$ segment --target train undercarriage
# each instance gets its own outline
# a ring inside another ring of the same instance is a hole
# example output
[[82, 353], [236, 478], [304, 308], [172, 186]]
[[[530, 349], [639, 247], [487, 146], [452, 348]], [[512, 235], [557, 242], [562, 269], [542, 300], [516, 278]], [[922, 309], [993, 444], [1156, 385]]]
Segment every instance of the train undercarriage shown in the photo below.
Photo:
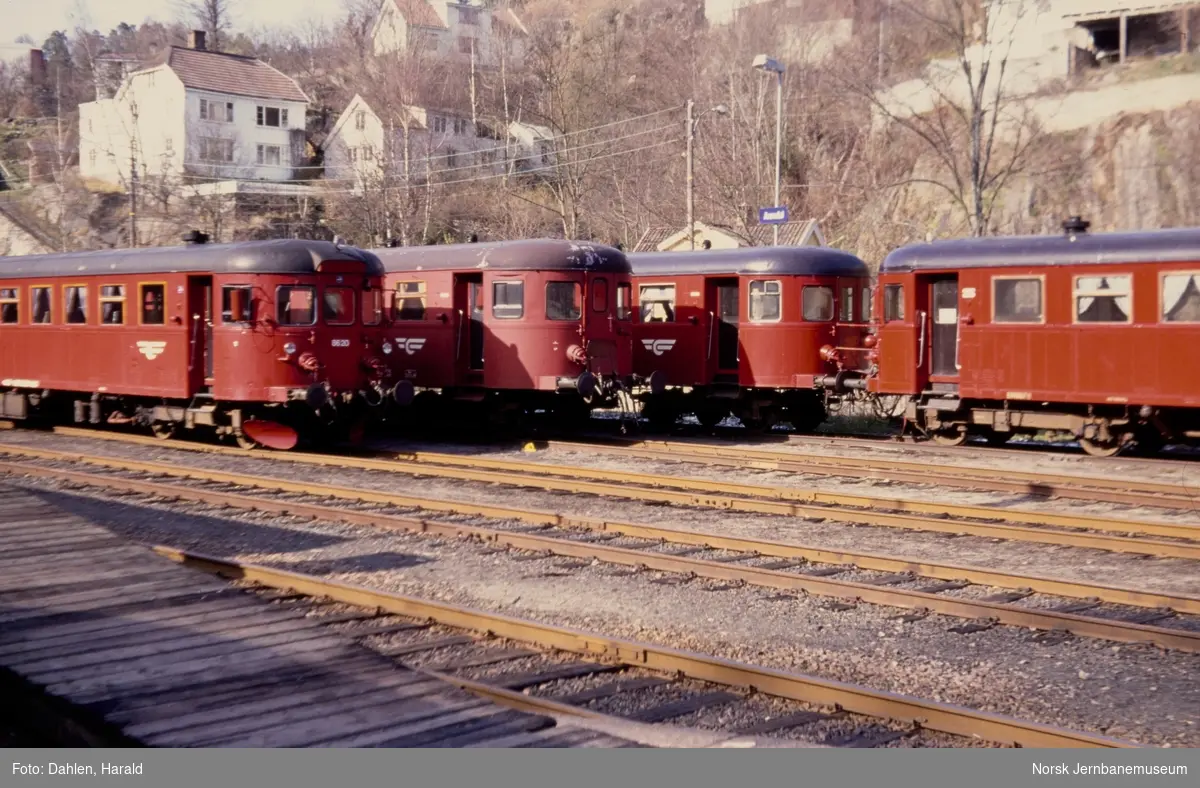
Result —
[[669, 429], [682, 416], [691, 414], [705, 428], [713, 428], [729, 416], [737, 417], [746, 428], [768, 431], [782, 424], [790, 424], [795, 432], [811, 432], [827, 418], [827, 397], [824, 391], [804, 390], [750, 389], [733, 386], [705, 386], [689, 388], [670, 388], [658, 393], [642, 394], [643, 415], [654, 429]]

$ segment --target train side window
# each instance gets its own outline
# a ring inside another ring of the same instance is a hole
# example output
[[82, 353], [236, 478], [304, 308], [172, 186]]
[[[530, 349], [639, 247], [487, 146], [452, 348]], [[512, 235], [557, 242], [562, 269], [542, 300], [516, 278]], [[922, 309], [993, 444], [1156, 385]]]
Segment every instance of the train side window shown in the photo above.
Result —
[[52, 322], [52, 302], [50, 286], [31, 287], [32, 324], [48, 324]]
[[87, 285], [72, 285], [63, 287], [65, 321], [69, 324], [87, 324]]
[[355, 308], [354, 291], [348, 287], [326, 287], [322, 299], [322, 317], [326, 324], [337, 326], [350, 325], [354, 323]]
[[524, 299], [523, 294], [524, 284], [523, 280], [507, 280], [493, 282], [493, 294], [492, 316], [497, 319], [519, 319], [523, 317], [524, 307]]
[[802, 313], [804, 321], [815, 322], [827, 322], [833, 320], [834, 314], [834, 301], [833, 288], [826, 286], [804, 286], [802, 293]]
[[853, 286], [843, 286], [840, 291], [841, 299], [838, 319], [842, 322], [849, 323], [854, 323], [854, 290]]
[[992, 279], [993, 297], [993, 323], [1039, 323], [1043, 321], [1043, 301], [1042, 280], [1038, 277], [998, 277]]
[[1163, 322], [1174, 322], [1195, 323], [1200, 322], [1200, 273], [1169, 273], [1163, 275], [1161, 306]]
[[546, 288], [546, 316], [548, 320], [568, 321], [579, 320], [581, 316], [581, 288], [578, 282], [548, 282]]
[[309, 286], [281, 286], [277, 288], [276, 309], [276, 317], [279, 325], [302, 326], [313, 325], [316, 321], [316, 288]]
[[632, 309], [631, 310], [632, 290], [631, 285], [626, 283], [620, 283], [617, 287], [616, 319], [623, 321], [628, 321], [631, 319]]
[[110, 325], [122, 325], [125, 321], [125, 285], [101, 285], [99, 300], [101, 315], [101, 324]]
[[16, 324], [19, 320], [19, 288], [0, 288], [0, 324]]
[[1076, 276], [1074, 289], [1076, 322], [1085, 323], [1127, 323], [1131, 321], [1132, 309], [1132, 276], [1125, 274], [1094, 276]]
[[593, 290], [592, 294], [593, 308], [594, 312], [607, 312], [609, 307], [608, 279], [604, 278], [597, 278], [593, 280]]
[[416, 321], [424, 320], [426, 308], [426, 283], [422, 281], [404, 281], [396, 284], [395, 293], [393, 297], [393, 319]]
[[141, 284], [140, 289], [141, 317], [140, 321], [142, 325], [165, 325], [165, 284]]
[[361, 291], [361, 320], [363, 325], [372, 326], [378, 325], [382, 322], [383, 312], [383, 292], [380, 288]]
[[641, 322], [646, 323], [664, 322], [671, 323], [675, 322], [676, 313], [675, 309], [676, 301], [675, 294], [676, 290], [674, 285], [644, 285], [639, 288]]
[[905, 317], [904, 306], [904, 292], [903, 285], [897, 284], [884, 285], [883, 298], [883, 322], [903, 321]]
[[749, 283], [749, 322], [775, 322], [781, 320], [781, 282], [777, 280], [754, 280]]
[[[221, 314], [223, 324], [246, 323], [251, 323], [253, 318], [253, 310], [252, 287], [244, 285], [235, 285], [222, 287], [222, 310]], [[234, 291], [240, 291], [240, 297], [238, 305], [239, 314], [234, 315]]]
[[870, 322], [873, 316], [873, 289], [869, 286], [864, 285], [860, 291], [861, 301], [860, 310], [861, 308], [861, 321], [865, 323]]

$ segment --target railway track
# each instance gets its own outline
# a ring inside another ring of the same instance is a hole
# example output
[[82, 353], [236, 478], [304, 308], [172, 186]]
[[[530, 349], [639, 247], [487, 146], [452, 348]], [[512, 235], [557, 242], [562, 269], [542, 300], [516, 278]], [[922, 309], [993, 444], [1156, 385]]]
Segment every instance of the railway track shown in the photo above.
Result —
[[[1035, 639], [1060, 638], [1064, 633], [1128, 643], [1147, 643], [1188, 652], [1200, 652], [1200, 597], [1140, 592], [1136, 590], [866, 554], [841, 553], [808, 547], [502, 507], [457, 502], [160, 464], [113, 459], [59, 456], [37, 458], [46, 464], [0, 460], [0, 472], [51, 479], [63, 483], [160, 499], [239, 508], [439, 537], [466, 538], [507, 550], [522, 551], [524, 559], [564, 559], [627, 566], [638, 572], [667, 573], [676, 584], [697, 578], [825, 598], [833, 609], [851, 609], [863, 603], [897, 608], [894, 618], [913, 621], [935, 613], [966, 620], [951, 630], [967, 634], [1005, 625], [1041, 630]], [[489, 518], [490, 524], [438, 521], [411, 513], [439, 512]], [[77, 470], [81, 465], [104, 472]], [[985, 597], [972, 593], [985, 586]]]
[[[567, 716], [631, 720], [646, 723], [683, 719], [740, 736], [788, 735], [832, 747], [880, 747], [937, 733], [963, 738], [966, 746], [981, 742], [1028, 747], [1134, 747], [1129, 742], [809, 676], [472, 609], [336, 582], [322, 578], [159, 546], [155, 551], [180, 563], [258, 587], [283, 604], [308, 603], [312, 600], [357, 608], [359, 612], [333, 612], [326, 617], [331, 624], [368, 624], [360, 631], [364, 644], [480, 695], [525, 710]], [[735, 723], [714, 726], [713, 709]]]

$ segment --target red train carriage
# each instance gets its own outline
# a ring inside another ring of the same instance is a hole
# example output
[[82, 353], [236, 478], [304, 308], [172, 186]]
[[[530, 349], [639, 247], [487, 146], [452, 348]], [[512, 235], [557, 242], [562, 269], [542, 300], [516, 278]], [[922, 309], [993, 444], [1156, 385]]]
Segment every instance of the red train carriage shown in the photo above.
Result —
[[813, 428], [825, 418], [824, 378], [844, 372], [845, 358], [856, 364], [862, 356], [848, 351], [861, 345], [870, 306], [868, 266], [860, 259], [844, 252], [824, 247], [771, 247], [713, 251], [630, 254], [635, 286], [634, 371], [651, 385], [645, 399], [647, 418], [661, 425], [673, 424], [680, 413], [693, 413], [704, 426], [713, 426], [732, 413], [749, 426], [769, 427], [783, 421], [802, 431]]
[[397, 401], [403, 406], [418, 393], [422, 402], [472, 401], [485, 403], [492, 417], [508, 422], [541, 408], [568, 419], [586, 417], [591, 407], [611, 402], [631, 370], [629, 264], [622, 252], [607, 246], [546, 239], [521, 241], [384, 249], [377, 252], [385, 267], [390, 306], [393, 369], [397, 379]]
[[301, 428], [322, 428], [357, 414], [365, 402], [382, 402], [388, 369], [382, 361], [382, 267], [376, 257], [362, 250], [323, 242], [291, 240], [209, 245], [202, 234], [192, 233], [189, 246], [14, 257], [0, 261], [0, 415], [13, 419], [73, 417], [75, 422], [142, 424], [164, 438], [180, 428], [208, 427], [247, 446], [260, 443], [291, 449]]
[[1164, 442], [1200, 439], [1200, 229], [1185, 229], [1135, 233], [1087, 234], [1087, 223], [1073, 217], [1058, 236], [974, 239], [911, 246], [894, 251], [882, 264], [878, 286], [878, 367], [867, 384], [871, 392], [909, 396], [905, 419], [917, 429], [943, 443], [958, 444], [974, 433], [999, 444], [1014, 434], [1047, 430], [1071, 432], [1089, 454], [1109, 456], [1131, 442], [1153, 449]]

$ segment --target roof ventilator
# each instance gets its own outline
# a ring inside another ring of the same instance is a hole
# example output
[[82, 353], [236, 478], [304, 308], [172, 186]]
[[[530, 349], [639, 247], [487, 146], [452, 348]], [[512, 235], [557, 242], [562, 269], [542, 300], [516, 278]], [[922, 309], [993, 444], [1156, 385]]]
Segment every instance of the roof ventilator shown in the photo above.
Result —
[[209, 239], [209, 235], [197, 230], [191, 230], [183, 236], [183, 241], [188, 244], [200, 245], [208, 243]]
[[1072, 216], [1063, 222], [1062, 226], [1064, 231], [1070, 240], [1074, 241], [1077, 234], [1086, 233], [1090, 226], [1090, 222], [1083, 219], [1079, 216]]

